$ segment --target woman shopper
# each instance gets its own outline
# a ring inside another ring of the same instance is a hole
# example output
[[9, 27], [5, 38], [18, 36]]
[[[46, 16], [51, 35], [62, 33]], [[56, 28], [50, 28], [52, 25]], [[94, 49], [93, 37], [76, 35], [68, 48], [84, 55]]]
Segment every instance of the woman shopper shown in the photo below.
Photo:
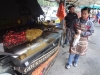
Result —
[[99, 24], [100, 16], [100, 12], [98, 11], [96, 15], [97, 21]]
[[[93, 32], [94, 34], [94, 26], [93, 22], [88, 19], [90, 11], [90, 8], [86, 7], [85, 6], [82, 10], [81, 8], [81, 18], [77, 19], [73, 22], [73, 30], [74, 32], [73, 39], [70, 46], [69, 52], [70, 52], [68, 60], [68, 62], [65, 67], [65, 68], [69, 69], [70, 67], [70, 65], [71, 67], [73, 63], [73, 66], [77, 67], [75, 66], [77, 66], [77, 62], [80, 56], [81, 55], [85, 55], [87, 50], [88, 42], [88, 36], [92, 35]], [[80, 37], [79, 41], [76, 46], [73, 46], [73, 40], [78, 38], [79, 34], [80, 36]]]

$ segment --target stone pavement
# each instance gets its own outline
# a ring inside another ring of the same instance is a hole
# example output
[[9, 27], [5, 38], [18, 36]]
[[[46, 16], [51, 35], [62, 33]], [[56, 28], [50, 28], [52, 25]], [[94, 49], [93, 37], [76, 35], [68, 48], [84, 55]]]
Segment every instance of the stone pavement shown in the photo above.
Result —
[[65, 69], [65, 63], [66, 63], [68, 58], [69, 52], [68, 53], [69, 46], [64, 47], [66, 48], [61, 48], [54, 64], [50, 69], [47, 75], [100, 75], [100, 25], [99, 27], [96, 23], [95, 26], [95, 33], [90, 37], [89, 38], [89, 48], [87, 54], [85, 56], [81, 56], [78, 62], [78, 66], [77, 67], [73, 67], [73, 66], [69, 69]]

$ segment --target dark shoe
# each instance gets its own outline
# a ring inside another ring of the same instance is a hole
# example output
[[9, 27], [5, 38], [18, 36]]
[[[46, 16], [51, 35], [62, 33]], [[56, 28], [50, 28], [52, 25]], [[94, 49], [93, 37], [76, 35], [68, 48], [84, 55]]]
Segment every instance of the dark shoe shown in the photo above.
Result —
[[76, 67], [77, 67], [77, 63], [73, 63], [73, 66]]
[[67, 69], [69, 69], [72, 65], [73, 64], [69, 65], [68, 64], [64, 67]]
[[66, 45], [67, 47], [67, 44], [62, 45], [62, 46], [64, 49]]

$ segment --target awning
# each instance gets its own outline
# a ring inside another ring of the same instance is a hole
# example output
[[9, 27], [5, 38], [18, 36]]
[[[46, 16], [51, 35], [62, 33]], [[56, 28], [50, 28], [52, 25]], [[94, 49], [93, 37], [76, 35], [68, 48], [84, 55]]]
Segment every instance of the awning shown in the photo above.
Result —
[[[100, 5], [94, 4], [90, 5], [87, 5], [87, 7], [89, 7], [93, 9], [100, 9]], [[86, 5], [84, 6], [79, 6], [82, 8], [86, 7]]]
[[[87, 6], [94, 4], [100, 5], [100, 0], [78, 0], [75, 4], [75, 5], [80, 6], [84, 6], [89, 5]], [[73, 0], [75, 1], [77, 0]]]
[[[66, 0], [66, 2], [73, 3], [74, 1], [76, 6], [84, 6], [94, 4], [100, 5], [100, 0]], [[59, 0], [46, 0], [49, 1], [61, 1]], [[75, 1], [76, 1], [77, 2], [75, 2]]]

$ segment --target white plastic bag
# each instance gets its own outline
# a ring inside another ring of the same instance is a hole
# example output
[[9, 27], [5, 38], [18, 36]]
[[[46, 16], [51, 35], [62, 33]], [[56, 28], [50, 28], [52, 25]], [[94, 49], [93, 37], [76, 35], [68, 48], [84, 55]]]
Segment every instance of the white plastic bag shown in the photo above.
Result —
[[80, 35], [79, 34], [77, 38], [74, 38], [73, 44], [73, 48], [74, 47], [78, 44], [80, 39]]

